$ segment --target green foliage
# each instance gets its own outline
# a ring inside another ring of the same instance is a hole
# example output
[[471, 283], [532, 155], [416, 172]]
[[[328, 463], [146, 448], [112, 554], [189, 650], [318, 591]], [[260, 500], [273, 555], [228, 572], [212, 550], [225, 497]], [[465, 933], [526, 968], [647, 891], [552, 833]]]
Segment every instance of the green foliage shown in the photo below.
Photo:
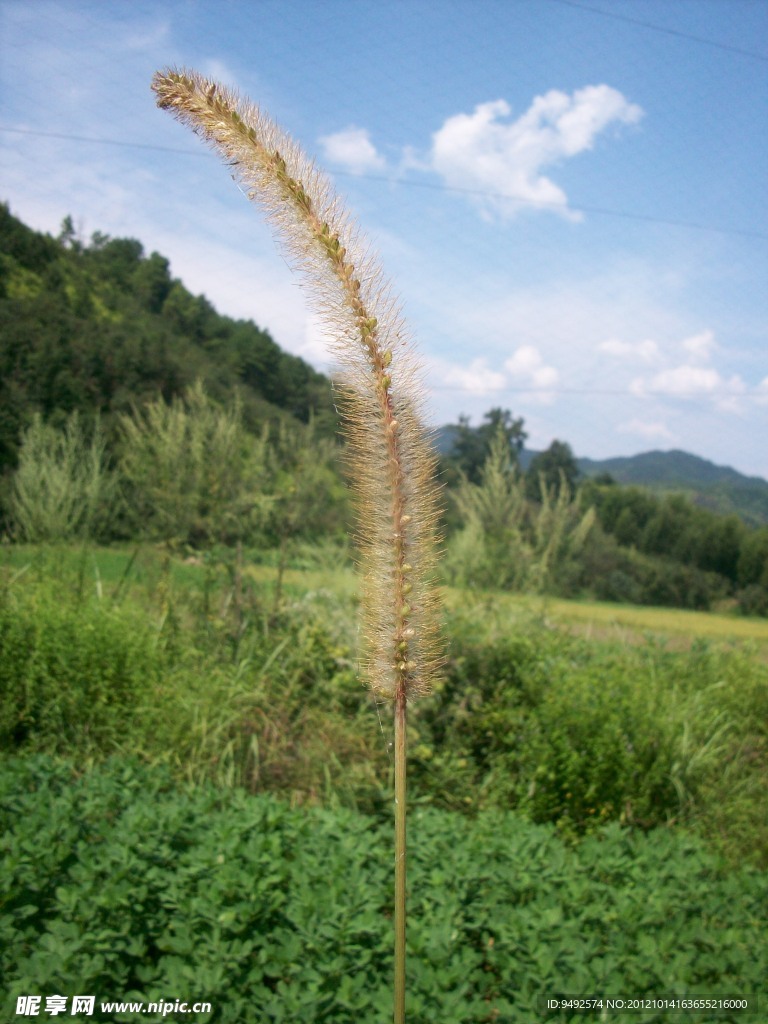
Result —
[[214, 398], [227, 401], [240, 388], [246, 426], [257, 434], [263, 421], [287, 415], [306, 422], [314, 412], [319, 433], [330, 437], [335, 430], [328, 380], [300, 359], [280, 350], [268, 333], [251, 323], [220, 316], [202, 296], [195, 297], [170, 276], [168, 260], [156, 252], [146, 257], [140, 241], [95, 234], [88, 245], [75, 237], [71, 219], [65, 220], [58, 240], [31, 230], [0, 204], [0, 471], [16, 465], [20, 435], [36, 412], [56, 423], [74, 410], [87, 420], [101, 411], [111, 443], [114, 417], [161, 395], [167, 403], [191, 388], [199, 377]]
[[488, 411], [484, 416], [484, 422], [476, 428], [471, 427], [468, 416], [460, 416], [458, 424], [451, 429], [451, 447], [445, 459], [449, 484], [457, 481], [462, 475], [472, 483], [479, 484], [482, 476], [483, 467], [490, 455], [493, 442], [500, 432], [506, 437], [509, 458], [516, 465], [527, 435], [522, 418], [514, 418], [509, 410], [495, 408]]
[[93, 539], [106, 534], [115, 511], [114, 505], [116, 486], [114, 474], [107, 469], [104, 437], [97, 419], [91, 431], [86, 431], [76, 411], [69, 416], [62, 431], [43, 422], [39, 414], [35, 414], [31, 424], [22, 437], [18, 468], [14, 476], [10, 506], [12, 530], [20, 539], [33, 542], [66, 540], [72, 538]]
[[246, 431], [239, 399], [227, 410], [212, 401], [199, 382], [182, 400], [174, 400], [169, 406], [159, 400], [119, 420], [122, 438], [119, 472], [129, 511], [129, 531], [140, 536], [206, 548], [215, 543], [255, 542], [280, 549], [283, 565], [291, 547], [300, 540], [337, 536], [343, 531], [346, 508], [346, 493], [337, 465], [337, 448], [333, 441], [318, 435], [313, 421], [307, 426], [282, 422], [272, 430], [265, 426], [258, 440]]
[[704, 609], [730, 596], [745, 614], [765, 614], [768, 607], [768, 551], [764, 529], [750, 529], [733, 515], [725, 517], [695, 506], [679, 493], [660, 497], [639, 488], [624, 488], [588, 480], [581, 488], [582, 503], [594, 505], [601, 530], [593, 533], [582, 560], [580, 585], [591, 590], [599, 599]]
[[[589, 596], [602, 600], [706, 610], [725, 602], [747, 615], [768, 615], [768, 552], [761, 529], [752, 529], [734, 515], [725, 516], [709, 509], [705, 497], [697, 496], [698, 505], [684, 494], [670, 491], [659, 493], [637, 486], [620, 486], [607, 474], [589, 477], [578, 485], [578, 504], [582, 510], [594, 509], [595, 527], [572, 535], [574, 542], [551, 571], [549, 558], [541, 557], [542, 530], [549, 540], [558, 537], [558, 515], [546, 514], [537, 521], [534, 513], [520, 502], [512, 513], [510, 485], [503, 474], [518, 463], [518, 448], [508, 429], [514, 426], [518, 440], [525, 436], [522, 420], [511, 422], [510, 414], [491, 409], [482, 428], [470, 428], [466, 419], [444, 430], [444, 475], [450, 497], [445, 523], [448, 538], [448, 578], [462, 586], [543, 588], [563, 596]], [[532, 459], [525, 475], [525, 497], [535, 505], [542, 499], [558, 512], [561, 488], [574, 495], [580, 468], [567, 443], [556, 441]], [[658, 463], [657, 452], [631, 460], [616, 460], [617, 471], [630, 462], [647, 469], [649, 486], [663, 477], [664, 487], [673, 488], [677, 464], [703, 472], [702, 483], [728, 472], [683, 453], [669, 453], [672, 475], [663, 476], [665, 463]], [[493, 423], [506, 431], [509, 442], [508, 467], [483, 477], [483, 466], [489, 466]], [[521, 537], [540, 552], [535, 564]], [[497, 521], [506, 517], [506, 544]], [[484, 488], [484, 513], [478, 506], [478, 496]], [[490, 533], [481, 523], [490, 516]]]
[[464, 476], [453, 496], [461, 528], [449, 544], [446, 560], [446, 573], [451, 581], [463, 586], [500, 589], [513, 588], [543, 591], [550, 589], [557, 576], [567, 572], [569, 564], [582, 548], [594, 521], [594, 513], [591, 509], [582, 515], [564, 479], [558, 490], [548, 488], [542, 479], [540, 487], [540, 503], [532, 504], [527, 500], [525, 483], [513, 463], [506, 434], [500, 428], [491, 444], [490, 453], [483, 466], [480, 484], [473, 484]]
[[768, 526], [747, 535], [741, 547], [738, 563], [738, 581], [743, 587], [756, 586], [763, 587], [768, 593]]
[[282, 549], [302, 539], [338, 539], [344, 535], [349, 517], [345, 488], [338, 468], [339, 448], [332, 440], [318, 435], [313, 420], [306, 426], [291, 426], [283, 422], [269, 436], [267, 450], [268, 487], [271, 498], [268, 518], [263, 531], [270, 544]]
[[365, 691], [359, 684], [350, 652], [317, 617], [311, 603], [269, 625], [235, 630], [221, 618], [208, 643], [226, 643], [231, 652], [230, 659], [217, 658], [215, 650], [196, 652], [197, 671], [186, 657], [177, 667], [176, 680], [163, 687], [151, 709], [162, 724], [143, 739], [145, 749], [156, 759], [168, 760], [178, 771], [195, 780], [213, 779], [227, 785], [285, 794], [295, 803], [323, 803], [377, 809], [383, 805], [387, 765], [378, 721]]
[[[190, 563], [141, 553], [34, 554], [6, 566], [1, 612], [2, 745], [7, 751], [57, 751], [89, 761], [127, 750], [170, 765], [179, 777], [281, 794], [293, 801], [378, 810], [387, 802], [389, 716], [377, 714], [356, 676], [357, 650], [352, 587], [345, 598], [333, 597], [323, 580], [336, 553], [304, 547], [297, 555], [312, 568], [312, 590], [285, 568], [283, 600], [275, 613], [274, 570], [254, 570], [215, 551]], [[514, 809], [537, 821], [555, 823], [566, 836], [588, 833], [609, 819], [648, 828], [674, 820], [695, 828], [733, 859], [768, 864], [768, 825], [763, 808], [768, 778], [768, 668], [755, 653], [698, 645], [692, 653], [668, 650], [650, 641], [636, 646], [574, 639], [529, 617], [510, 623], [492, 597], [473, 602], [466, 593], [447, 626], [453, 641], [443, 680], [433, 697], [414, 704], [411, 720], [411, 785], [417, 801], [472, 814], [481, 808]]]
[[584, 500], [594, 504], [601, 527], [625, 546], [633, 545], [643, 553], [670, 557], [704, 571], [716, 572], [732, 583], [737, 580], [740, 549], [748, 534], [747, 528], [734, 516], [722, 517], [695, 506], [679, 495], [671, 495], [661, 498], [638, 488], [621, 488], [590, 483], [585, 486]]
[[562, 586], [561, 580], [566, 579], [576, 561], [580, 558], [582, 550], [592, 530], [595, 520], [594, 508], [583, 511], [578, 500], [573, 497], [565, 475], [561, 475], [559, 488], [546, 486], [544, 479], [540, 479], [540, 503], [532, 512], [534, 555], [529, 587], [536, 592], [547, 592]]
[[7, 203], [0, 203], [0, 236], [3, 240], [2, 251], [24, 268], [33, 271], [43, 271], [56, 257], [56, 245], [52, 239], [29, 228], [11, 214]]
[[620, 546], [614, 537], [607, 534], [598, 526], [589, 534], [570, 582], [570, 593], [589, 592], [598, 600], [621, 602], [662, 607], [675, 607], [703, 611], [711, 609], [715, 603], [725, 598], [728, 592], [728, 583], [721, 577], [666, 557], [645, 555], [633, 549]]
[[527, 512], [524, 490], [512, 462], [508, 441], [500, 430], [492, 441], [489, 455], [483, 464], [480, 484], [474, 484], [465, 476], [453, 496], [462, 529], [452, 540], [446, 556], [445, 569], [449, 579], [466, 586], [503, 588], [523, 585], [530, 569], [531, 551], [525, 542], [524, 531]]
[[599, 476], [612, 478], [614, 482], [627, 486], [639, 486], [648, 488], [658, 496], [669, 494], [683, 495], [692, 503], [719, 515], [737, 514], [744, 523], [753, 527], [768, 524], [768, 481], [755, 477], [748, 477], [728, 467], [718, 466], [708, 460], [680, 451], [650, 451], [633, 456], [603, 460], [579, 459], [582, 472], [596, 480]]
[[71, 754], [75, 750], [86, 761], [110, 751], [132, 749], [137, 741], [137, 711], [155, 693], [166, 663], [156, 630], [137, 610], [112, 608], [106, 603], [62, 601], [62, 593], [49, 586], [26, 588], [6, 586], [0, 595], [0, 746]]
[[555, 439], [546, 450], [537, 454], [532, 460], [526, 472], [526, 488], [528, 497], [533, 500], [538, 500], [543, 486], [546, 490], [558, 493], [562, 487], [566, 487], [571, 495], [575, 493], [579, 472], [578, 466], [570, 445]]
[[[384, 1018], [390, 1003], [389, 917], [391, 913], [389, 827], [350, 812], [291, 809], [273, 798], [175, 786], [168, 775], [123, 758], [81, 776], [64, 763], [40, 758], [0, 760], [0, 827], [4, 885], [0, 905], [0, 966], [5, 984], [5, 1017], [12, 1019], [17, 995], [32, 992], [93, 992], [100, 999], [151, 1000], [169, 996], [210, 1000], [215, 1021], [249, 1020], [255, 1006], [264, 1021], [348, 1024]], [[445, 812], [424, 809], [413, 814], [409, 846], [412, 884], [408, 1019], [416, 1023], [502, 1020], [510, 1024], [585, 1019], [543, 1009], [540, 999], [552, 993], [756, 994], [765, 980], [766, 877], [746, 869], [727, 874], [697, 842], [662, 829], [646, 837], [611, 826], [571, 849], [549, 829], [497, 811], [470, 821]], [[741, 1018], [727, 1012], [685, 1015], [692, 1022], [729, 1022]]]
[[[69, 217], [57, 239], [30, 230], [0, 203], [0, 531], [21, 537], [11, 509], [14, 471], [18, 465], [23, 437], [37, 422], [62, 432], [75, 411], [82, 426], [101, 418], [104, 462], [115, 465], [120, 444], [120, 424], [132, 415], [141, 421], [146, 406], [182, 404], [198, 380], [218, 406], [232, 410], [239, 401], [245, 440], [258, 453], [266, 423], [283, 464], [270, 475], [273, 516], [264, 520], [265, 505], [234, 523], [231, 503], [222, 522], [212, 522], [218, 499], [175, 525], [136, 511], [128, 519], [119, 503], [103, 500], [93, 529], [98, 539], [169, 535], [193, 543], [241, 539], [276, 545], [281, 552], [300, 542], [306, 525], [313, 540], [323, 531], [334, 536], [347, 515], [333, 458], [316, 448], [319, 501], [309, 516], [299, 514], [301, 487], [290, 482], [304, 473], [289, 446], [279, 442], [280, 422], [297, 438], [296, 420], [313, 423], [314, 444], [331, 440], [336, 430], [328, 380], [296, 357], [282, 351], [269, 334], [252, 323], [219, 316], [204, 296], [193, 296], [170, 273], [168, 261], [158, 253], [147, 255], [138, 239], [113, 239], [96, 232], [89, 241], [79, 238]], [[726, 601], [746, 615], [768, 615], [768, 552], [760, 531], [704, 507], [748, 509], [750, 522], [758, 522], [766, 486], [682, 453], [650, 453], [631, 461], [648, 485], [708, 489], [693, 501], [679, 494], [662, 494], [589, 480], [580, 485], [581, 508], [594, 505], [602, 532], [590, 530], [583, 549], [571, 548], [546, 574], [546, 590], [566, 596], [590, 594], [600, 599], [705, 609]], [[461, 522], [456, 502], [450, 500], [446, 523], [453, 579], [479, 586], [543, 586], [541, 572], [528, 576], [530, 553], [517, 545], [513, 515], [506, 556], [476, 523]], [[502, 409], [491, 409], [476, 429], [464, 418], [450, 430], [453, 449], [444, 460], [444, 479], [453, 492], [460, 488], [461, 472], [477, 487], [497, 429], [507, 436], [510, 462], [517, 464], [526, 434], [523, 420]], [[572, 487], [574, 466], [569, 447], [558, 440], [536, 458], [526, 477], [526, 497], [535, 504], [540, 500], [539, 470], [543, 471], [549, 496], [559, 489], [560, 469]], [[529, 547], [536, 529], [528, 511], [520, 527]], [[68, 494], [61, 503], [49, 502], [51, 513], [64, 513], [73, 497]], [[52, 532], [33, 530], [28, 536], [63, 536], [60, 522]], [[631, 468], [619, 459], [614, 468], [618, 478]], [[276, 513], [280, 503], [290, 514], [283, 520]], [[732, 488], [732, 497], [722, 504], [723, 488]], [[40, 493], [48, 486], [39, 474]]]
[[[448, 808], [515, 807], [539, 822], [554, 822], [567, 834], [589, 832], [605, 820], [618, 820], [649, 828], [672, 821], [695, 822], [731, 853], [736, 847], [768, 865], [768, 829], [755, 786], [764, 785], [768, 768], [766, 738], [768, 718], [768, 670], [748, 655], [715, 651], [702, 644], [693, 655], [670, 652], [650, 644], [638, 648], [588, 644], [529, 622], [514, 632], [495, 620], [488, 604], [456, 614], [450, 622], [452, 653], [443, 683], [433, 700], [416, 709], [412, 752], [413, 786], [422, 799]], [[733, 820], [740, 820], [738, 840], [714, 821], [730, 820], [731, 794], [738, 791], [744, 799]]]
[[169, 405], [157, 400], [131, 416], [120, 417], [122, 440], [119, 470], [125, 489], [134, 532], [141, 536], [200, 546], [217, 540], [232, 541], [252, 534], [266, 516], [269, 499], [263, 490], [266, 479], [266, 436], [259, 442], [248, 436], [243, 426], [241, 406], [237, 403], [229, 410], [221, 409], [210, 399], [199, 381], [183, 401], [175, 400]]
[[[61, 553], [49, 552], [45, 558], [27, 564], [19, 577], [7, 570], [0, 616], [0, 748], [30, 751], [79, 752], [83, 759], [103, 758], [117, 751], [132, 750], [153, 761], [169, 762], [184, 777], [283, 793], [295, 801], [379, 807], [388, 769], [378, 720], [356, 675], [354, 656], [342, 634], [349, 630], [350, 608], [338, 624], [322, 592], [290, 605], [274, 616], [268, 588], [258, 593], [248, 577], [240, 578], [212, 555], [191, 593], [184, 575], [172, 573], [170, 561], [127, 556], [102, 579], [95, 560], [84, 554], [72, 573]], [[125, 600], [129, 573], [142, 578], [138, 601]]]

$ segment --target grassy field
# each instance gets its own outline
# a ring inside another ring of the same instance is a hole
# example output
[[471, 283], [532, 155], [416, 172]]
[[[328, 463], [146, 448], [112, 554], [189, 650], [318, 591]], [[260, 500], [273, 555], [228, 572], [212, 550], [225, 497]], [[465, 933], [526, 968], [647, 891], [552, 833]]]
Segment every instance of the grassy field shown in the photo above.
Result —
[[[285, 571], [227, 551], [181, 556], [148, 547], [102, 549], [7, 547], [0, 563], [0, 746], [8, 752], [64, 755], [92, 765], [117, 752], [164, 764], [187, 780], [275, 793], [296, 804], [342, 805], [377, 814], [389, 806], [390, 765], [388, 709], [375, 707], [359, 680], [356, 575], [343, 554], [331, 548], [305, 549]], [[445, 590], [448, 661], [435, 693], [414, 705], [410, 729], [412, 793], [417, 802], [469, 814], [485, 809], [514, 809], [538, 823], [555, 823], [562, 834], [575, 839], [612, 820], [646, 829], [673, 824], [693, 827], [728, 856], [768, 866], [768, 828], [763, 797], [768, 780], [768, 622], [721, 615], [565, 601], [505, 593]]]
[[553, 600], [545, 606], [553, 620], [569, 624], [581, 624], [588, 636], [590, 631], [613, 630], [617, 632], [625, 630], [678, 637], [717, 639], [732, 641], [753, 641], [759, 644], [768, 645], [768, 620], [679, 609], [627, 606], [606, 603]]
[[[533, 596], [499, 591], [474, 593], [444, 588], [445, 606], [452, 611], [468, 605], [488, 611], [497, 621], [508, 616], [510, 625], [533, 616], [588, 638], [637, 642], [650, 637], [667, 638], [676, 649], [698, 639], [753, 644], [763, 653], [768, 653], [768, 619], [737, 615]], [[84, 591], [98, 597], [115, 597], [132, 588], [154, 586], [165, 576], [169, 584], [190, 591], [202, 591], [234, 570], [234, 556], [172, 556], [155, 546], [80, 549], [69, 547], [40, 549], [21, 545], [7, 548], [3, 559], [8, 579], [32, 572], [79, 573]], [[284, 595], [295, 598], [310, 592], [327, 591], [342, 600], [355, 601], [359, 587], [354, 571], [333, 549], [309, 548], [291, 561], [304, 567], [288, 567], [283, 571], [281, 585]], [[241, 572], [267, 599], [275, 592], [279, 571], [274, 565], [251, 562], [245, 555]]]
[[499, 625], [507, 620], [511, 627], [532, 618], [546, 625], [589, 640], [622, 644], [661, 644], [672, 650], [688, 650], [697, 642], [704, 641], [728, 647], [745, 648], [763, 660], [768, 659], [768, 620], [737, 615], [576, 600], [498, 592], [468, 594], [461, 591], [446, 589], [445, 594], [447, 609], [458, 609], [469, 606], [482, 610]]

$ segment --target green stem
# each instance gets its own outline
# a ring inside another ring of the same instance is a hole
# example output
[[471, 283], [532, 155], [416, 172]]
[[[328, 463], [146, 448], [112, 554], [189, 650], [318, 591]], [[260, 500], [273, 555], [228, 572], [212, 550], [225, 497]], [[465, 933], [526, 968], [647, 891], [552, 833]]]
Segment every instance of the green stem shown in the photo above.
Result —
[[406, 704], [405, 688], [400, 686], [395, 699], [395, 891], [394, 914], [395, 941], [394, 978], [394, 1024], [404, 1024], [405, 1016], [406, 912]]

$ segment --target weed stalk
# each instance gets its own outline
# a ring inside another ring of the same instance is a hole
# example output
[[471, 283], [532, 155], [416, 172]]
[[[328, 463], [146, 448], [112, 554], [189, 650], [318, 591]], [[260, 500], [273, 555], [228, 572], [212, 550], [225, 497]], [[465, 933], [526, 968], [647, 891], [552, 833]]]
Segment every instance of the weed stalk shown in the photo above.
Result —
[[261, 204], [287, 250], [289, 260], [304, 272], [325, 324], [331, 328], [333, 350], [340, 366], [335, 385], [339, 395], [356, 500], [358, 545], [363, 579], [364, 672], [375, 696], [393, 702], [395, 723], [395, 1023], [405, 1020], [406, 774], [406, 720], [408, 700], [427, 691], [442, 662], [435, 570], [439, 505], [434, 453], [420, 412], [419, 370], [406, 334], [402, 315], [378, 266], [327, 179], [288, 136], [257, 107], [192, 71], [169, 70], [155, 74], [152, 85], [159, 105], [197, 133], [223, 157], [247, 196]]

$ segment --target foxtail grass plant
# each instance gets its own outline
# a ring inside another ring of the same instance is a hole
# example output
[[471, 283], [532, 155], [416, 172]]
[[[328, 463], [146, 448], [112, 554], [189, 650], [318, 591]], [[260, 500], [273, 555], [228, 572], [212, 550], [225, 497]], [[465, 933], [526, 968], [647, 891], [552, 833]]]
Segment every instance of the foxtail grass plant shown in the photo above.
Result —
[[340, 371], [336, 379], [356, 501], [358, 549], [363, 580], [362, 633], [365, 642], [364, 671], [375, 698], [392, 703], [394, 714], [395, 786], [395, 927], [394, 1024], [405, 1020], [406, 878], [406, 722], [408, 701], [427, 692], [442, 661], [435, 569], [438, 547], [439, 494], [435, 478], [436, 459], [421, 414], [420, 375], [400, 309], [374, 257], [328, 180], [287, 134], [254, 105], [192, 71], [167, 70], [156, 74], [152, 84], [158, 103], [217, 150], [248, 197], [261, 205], [293, 264], [303, 271], [329, 334]]

